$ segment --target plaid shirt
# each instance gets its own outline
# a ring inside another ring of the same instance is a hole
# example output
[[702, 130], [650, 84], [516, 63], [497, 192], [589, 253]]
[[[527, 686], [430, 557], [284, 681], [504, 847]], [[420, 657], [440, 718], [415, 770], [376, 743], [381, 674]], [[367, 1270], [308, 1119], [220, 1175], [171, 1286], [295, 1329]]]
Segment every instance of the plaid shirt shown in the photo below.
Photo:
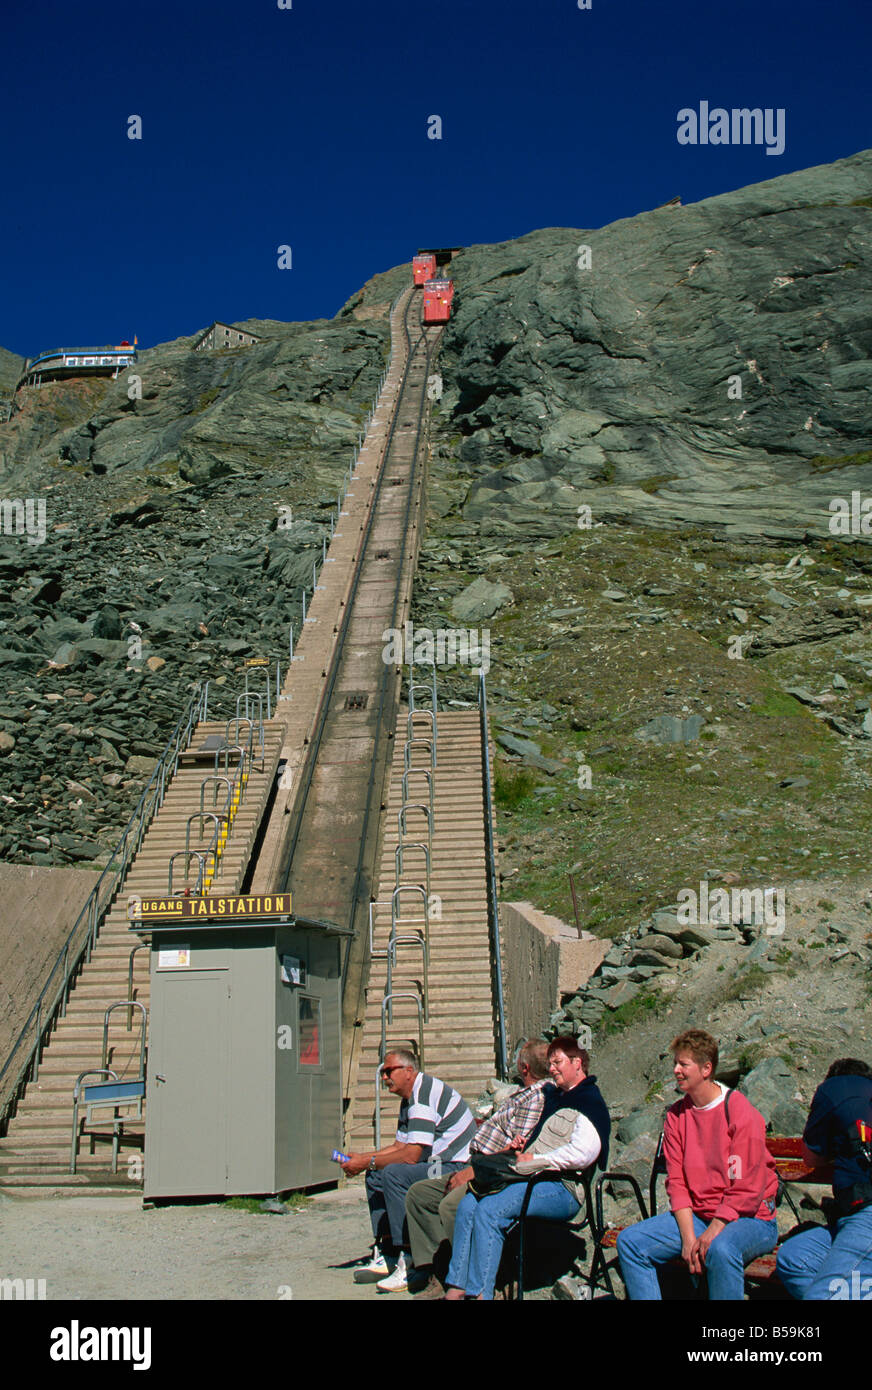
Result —
[[544, 1105], [543, 1089], [548, 1079], [542, 1079], [512, 1095], [491, 1117], [482, 1122], [470, 1144], [471, 1153], [492, 1154], [505, 1151], [514, 1138], [528, 1136], [538, 1124]]

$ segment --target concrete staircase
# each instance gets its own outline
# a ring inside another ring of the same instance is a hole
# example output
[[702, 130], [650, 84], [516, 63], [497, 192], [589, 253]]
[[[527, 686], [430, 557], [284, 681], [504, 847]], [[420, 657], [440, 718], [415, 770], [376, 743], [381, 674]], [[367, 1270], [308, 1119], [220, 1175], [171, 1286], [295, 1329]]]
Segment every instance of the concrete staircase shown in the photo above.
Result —
[[[132, 894], [166, 896], [168, 858], [185, 846], [185, 819], [199, 810], [201, 780], [213, 772], [213, 757], [195, 753], [209, 735], [224, 735], [224, 723], [200, 722], [127, 876], [105, 918], [89, 963], [85, 965], [40, 1062], [37, 1082], [31, 1082], [0, 1145], [0, 1185], [7, 1187], [141, 1183], [144, 1120], [124, 1120], [117, 1179], [111, 1176], [111, 1111], [103, 1112], [80, 1142], [76, 1176], [69, 1174], [73, 1090], [78, 1074], [88, 1068], [100, 1068], [104, 1013], [109, 1004], [127, 999], [130, 952], [140, 939], [130, 929], [126, 903]], [[239, 893], [275, 777], [284, 733], [283, 725], [265, 722], [264, 771], [255, 757], [210, 889], [210, 895]], [[127, 1031], [127, 1009], [118, 1009], [110, 1016], [107, 1065], [123, 1079], [140, 1074], [141, 1012], [134, 1010], [131, 1031]], [[142, 948], [134, 957], [134, 999], [149, 1007], [149, 951]], [[205, 822], [203, 841], [196, 839], [197, 824], [192, 826], [191, 849], [205, 849], [213, 834], [212, 822]], [[183, 859], [178, 859], [174, 875], [174, 891], [184, 884]], [[197, 861], [192, 861], [191, 884], [196, 879]], [[205, 803], [211, 809], [211, 789], [207, 787]], [[91, 1131], [103, 1138], [88, 1142]]]
[[[477, 710], [438, 712], [437, 767], [434, 773], [434, 810], [430, 892], [442, 913], [430, 919], [429, 1021], [424, 1027], [424, 1069], [459, 1090], [469, 1103], [475, 1100], [487, 1078], [495, 1074], [495, 1048], [487, 903], [483, 787], [479, 714]], [[374, 1146], [375, 1079], [381, 1034], [381, 1004], [386, 988], [387, 960], [377, 957], [371, 963], [358, 1056], [358, 1068], [346, 1142], [352, 1150]], [[395, 852], [398, 841], [397, 813], [401, 807], [407, 711], [403, 710], [398, 724], [384, 828], [378, 901], [389, 903], [395, 884]], [[413, 1001], [397, 1000], [387, 1032], [388, 1046], [417, 1044], [417, 1012]], [[417, 947], [399, 946], [391, 989], [420, 991], [422, 952]], [[382, 1145], [393, 1139], [398, 1102], [382, 1088], [381, 1111]], [[401, 883], [425, 882], [423, 854], [406, 851]], [[377, 915], [374, 936], [375, 949], [385, 948], [390, 932], [390, 908]], [[420, 813], [408, 815], [406, 841], [427, 840], [425, 819]], [[405, 893], [400, 900], [401, 916], [422, 916], [421, 897]], [[422, 776], [409, 780], [409, 801], [427, 803], [427, 783]], [[429, 767], [428, 755], [416, 749], [412, 767]], [[416, 727], [416, 736], [425, 736], [423, 727]]]

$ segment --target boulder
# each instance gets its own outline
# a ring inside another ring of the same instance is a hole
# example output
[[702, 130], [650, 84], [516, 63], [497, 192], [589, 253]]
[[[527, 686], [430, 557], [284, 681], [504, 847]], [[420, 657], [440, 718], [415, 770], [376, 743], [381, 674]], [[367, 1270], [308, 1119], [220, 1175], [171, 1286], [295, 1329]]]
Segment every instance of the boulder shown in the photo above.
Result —
[[464, 589], [452, 602], [450, 610], [453, 618], [466, 623], [477, 623], [494, 615], [500, 608], [513, 601], [512, 591], [501, 582], [492, 582], [483, 577], [479, 577]]
[[742, 1079], [738, 1088], [763, 1115], [771, 1132], [786, 1135], [801, 1135], [808, 1115], [808, 1106], [797, 1100], [798, 1084], [793, 1074], [781, 1058], [776, 1056], [765, 1059]]

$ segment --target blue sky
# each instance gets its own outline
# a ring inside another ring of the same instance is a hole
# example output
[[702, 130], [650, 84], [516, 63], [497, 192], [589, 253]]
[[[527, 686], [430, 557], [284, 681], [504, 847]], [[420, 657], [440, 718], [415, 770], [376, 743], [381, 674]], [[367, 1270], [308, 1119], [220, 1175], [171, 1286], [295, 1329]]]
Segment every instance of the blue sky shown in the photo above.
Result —
[[[501, 241], [547, 225], [594, 227], [680, 196], [687, 202], [850, 154], [872, 145], [868, 71], [872, 7], [850, 0], [593, 0], [589, 11], [573, 0], [442, 0], [430, 7], [401, 0], [295, 0], [283, 11], [275, 0], [153, 0], [148, 6], [46, 0], [7, 11], [3, 28], [2, 127], [6, 136], [0, 236], [0, 345], [19, 353], [138, 337], [142, 347], [194, 332], [214, 319], [330, 317], [371, 274], [410, 258], [417, 246]], [[786, 148], [779, 157], [761, 146], [680, 146], [676, 112], [705, 99], [713, 105], [785, 108]], [[293, 269], [277, 269], [278, 246], [292, 246]], [[442, 140], [426, 138], [430, 115], [442, 117]], [[142, 140], [127, 138], [130, 115], [142, 118]]]

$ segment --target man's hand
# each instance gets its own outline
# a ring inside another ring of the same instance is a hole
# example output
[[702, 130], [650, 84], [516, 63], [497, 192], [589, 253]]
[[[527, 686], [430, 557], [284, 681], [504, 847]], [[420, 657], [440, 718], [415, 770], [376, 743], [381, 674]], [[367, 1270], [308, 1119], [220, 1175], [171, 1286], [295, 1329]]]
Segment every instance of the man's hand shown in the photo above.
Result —
[[445, 1188], [446, 1194], [462, 1184], [470, 1182], [474, 1176], [474, 1168], [470, 1165], [449, 1175]]
[[530, 1153], [519, 1152], [516, 1157], [516, 1166], [521, 1167], [533, 1162], [537, 1155]]
[[348, 1157], [348, 1161], [340, 1165], [348, 1178], [357, 1175], [366, 1170], [369, 1163], [370, 1155], [351, 1153]]

